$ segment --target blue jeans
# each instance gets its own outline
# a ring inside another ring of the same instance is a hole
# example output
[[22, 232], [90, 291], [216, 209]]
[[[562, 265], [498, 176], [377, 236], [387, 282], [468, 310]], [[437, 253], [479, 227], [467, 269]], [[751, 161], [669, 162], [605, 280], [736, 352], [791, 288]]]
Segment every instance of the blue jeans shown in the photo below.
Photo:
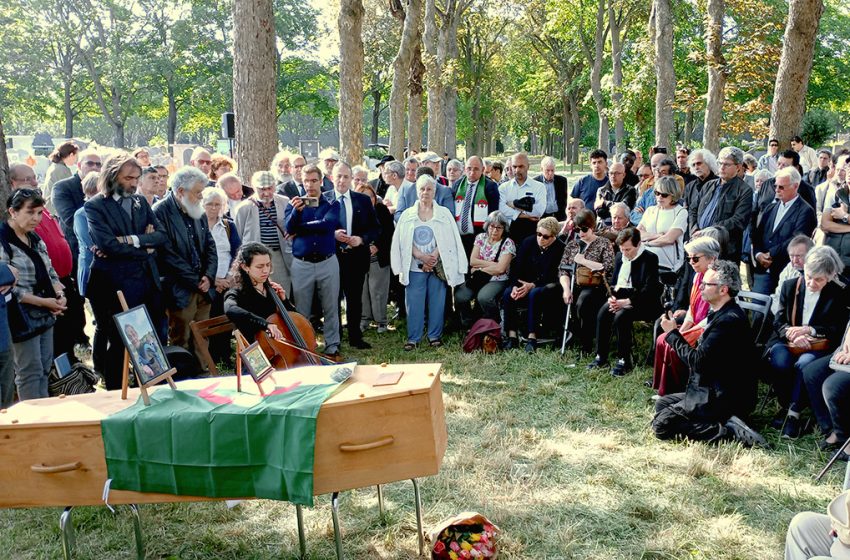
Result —
[[762, 294], [768, 295], [772, 295], [776, 287], [773, 277], [769, 274], [765, 273], [754, 273], [753, 278], [753, 284], [752, 291]]
[[772, 345], [769, 351], [769, 361], [771, 368], [772, 384], [776, 391], [778, 400], [783, 407], [788, 406], [793, 412], [801, 412], [808, 403], [808, 399], [804, 381], [803, 368], [817, 359], [827, 354], [827, 352], [807, 352], [795, 357], [783, 342]]
[[441, 338], [443, 328], [446, 293], [446, 284], [431, 272], [426, 273], [411, 271], [409, 275], [409, 281], [405, 293], [407, 316], [407, 342], [418, 343], [422, 338], [425, 315], [426, 299], [428, 312], [428, 330], [427, 335], [430, 342]]
[[16, 369], [16, 376], [15, 381], [20, 399], [24, 400], [48, 397], [48, 376], [53, 358], [53, 327], [41, 334], [28, 340], [13, 344], [14, 349]]

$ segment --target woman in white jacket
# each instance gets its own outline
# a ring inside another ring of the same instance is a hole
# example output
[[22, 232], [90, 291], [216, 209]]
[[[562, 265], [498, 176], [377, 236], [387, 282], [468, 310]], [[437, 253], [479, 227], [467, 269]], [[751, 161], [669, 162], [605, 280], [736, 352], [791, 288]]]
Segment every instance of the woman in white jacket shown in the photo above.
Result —
[[428, 307], [428, 341], [433, 348], [441, 346], [447, 285], [453, 287], [463, 283], [468, 266], [468, 262], [454, 217], [449, 210], [434, 203], [437, 181], [432, 177], [424, 175], [417, 180], [416, 185], [419, 201], [403, 212], [396, 226], [391, 245], [391, 264], [393, 273], [399, 275], [400, 283], [406, 287], [407, 329], [407, 341], [404, 347], [405, 351], [413, 350], [422, 338], [425, 315], [426, 300]]

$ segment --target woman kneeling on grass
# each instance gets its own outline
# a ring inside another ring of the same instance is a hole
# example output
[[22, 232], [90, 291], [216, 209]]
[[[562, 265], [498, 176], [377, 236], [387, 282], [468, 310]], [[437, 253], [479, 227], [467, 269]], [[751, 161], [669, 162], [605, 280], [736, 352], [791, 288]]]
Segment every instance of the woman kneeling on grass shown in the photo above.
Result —
[[454, 216], [449, 210], [434, 203], [436, 180], [428, 175], [421, 175], [416, 183], [419, 200], [402, 213], [393, 235], [391, 251], [391, 264], [393, 272], [399, 275], [400, 284], [406, 286], [407, 340], [404, 346], [405, 351], [412, 351], [423, 337], [426, 300], [428, 307], [428, 340], [432, 347], [442, 346], [441, 338], [444, 322], [444, 311], [447, 285], [453, 287], [463, 283], [468, 264]]

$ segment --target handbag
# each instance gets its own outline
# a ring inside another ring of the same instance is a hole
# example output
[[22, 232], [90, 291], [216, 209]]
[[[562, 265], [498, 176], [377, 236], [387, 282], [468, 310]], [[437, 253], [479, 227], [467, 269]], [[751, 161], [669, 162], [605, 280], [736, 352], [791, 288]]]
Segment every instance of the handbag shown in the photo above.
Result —
[[595, 287], [602, 284], [602, 274], [599, 272], [593, 271], [589, 268], [580, 264], [576, 269], [576, 285], [583, 287]]
[[98, 375], [90, 368], [81, 362], [77, 362], [72, 366], [72, 370], [64, 377], [60, 378], [55, 368], [52, 369], [48, 379], [48, 392], [50, 396], [71, 395], [91, 393], [95, 391], [94, 387], [99, 380]]
[[55, 324], [56, 319], [51, 312], [43, 308], [22, 303], [13, 295], [11, 301], [7, 303], [7, 314], [10, 332], [14, 343], [18, 343], [26, 341], [36, 337], [45, 332]]
[[[829, 350], [829, 343], [828, 338], [807, 336], [810, 343], [810, 348], [808, 349], [786, 344], [788, 351], [794, 356], [799, 356], [808, 352], [820, 352]], [[791, 327], [795, 326], [797, 306], [797, 296], [803, 279], [802, 275], [797, 281], [795, 286], [794, 299], [792, 307], [791, 322]]]
[[[482, 271], [477, 270], [467, 274], [465, 283], [467, 288], [476, 294], [491, 281], [492, 275]], [[493, 262], [498, 262], [503, 247], [506, 239], [503, 239], [500, 244], [494, 259]]]

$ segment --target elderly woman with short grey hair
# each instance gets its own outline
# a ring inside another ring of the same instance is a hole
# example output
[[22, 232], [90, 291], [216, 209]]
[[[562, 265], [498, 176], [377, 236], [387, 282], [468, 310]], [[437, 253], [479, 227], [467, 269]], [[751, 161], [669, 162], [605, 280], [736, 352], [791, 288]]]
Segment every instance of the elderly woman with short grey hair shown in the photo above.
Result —
[[452, 159], [447, 163], [446, 168], [446, 175], [451, 184], [458, 180], [462, 177], [464, 169], [463, 163], [456, 159]]
[[[466, 277], [466, 281], [455, 289], [454, 297], [463, 330], [469, 329], [476, 318], [483, 317], [500, 321], [499, 306], [500, 297], [507, 286], [510, 263], [516, 255], [516, 245], [507, 236], [509, 229], [509, 221], [500, 211], [494, 211], [487, 216], [484, 223], [484, 232], [476, 236], [470, 258], [470, 272]], [[475, 299], [475, 308], [470, 304]]]
[[[830, 354], [839, 346], [848, 318], [846, 287], [837, 283], [836, 279], [843, 266], [839, 256], [831, 247], [821, 246], [813, 249], [807, 254], [804, 266], [804, 277], [786, 280], [781, 287], [779, 308], [774, 321], [774, 333], [768, 344], [767, 356], [770, 369], [770, 381], [775, 389], [780, 403], [787, 414], [782, 425], [782, 436], [793, 439], [799, 436], [802, 425], [800, 414], [810, 401], [804, 387], [803, 368], [820, 357]], [[782, 419], [781, 414], [777, 419], [778, 424]]]
[[[702, 299], [701, 284], [708, 267], [718, 259], [721, 249], [719, 242], [711, 237], [703, 235], [695, 238], [685, 245], [686, 259], [695, 273], [691, 289], [687, 310], [677, 310], [673, 317], [684, 318], [679, 330], [689, 344], [695, 347], [705, 327], [710, 305]], [[682, 362], [674, 350], [666, 341], [666, 334], [663, 333], [656, 338], [652, 387], [657, 390], [660, 396], [684, 391], [689, 373], [688, 366]]]

